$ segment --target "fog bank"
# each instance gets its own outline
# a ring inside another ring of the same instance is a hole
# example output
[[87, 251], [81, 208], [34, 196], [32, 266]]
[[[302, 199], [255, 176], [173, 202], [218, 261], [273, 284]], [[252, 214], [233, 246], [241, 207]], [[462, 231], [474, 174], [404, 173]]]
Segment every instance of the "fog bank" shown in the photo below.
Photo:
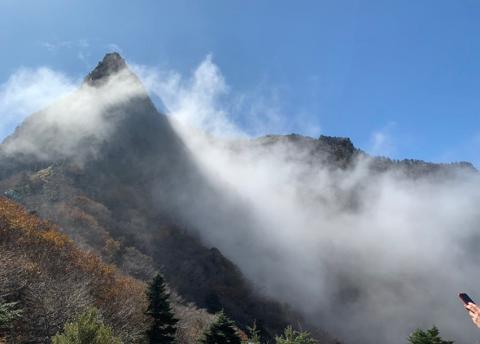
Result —
[[477, 174], [460, 172], [457, 176], [444, 179], [429, 177], [415, 179], [405, 176], [397, 169], [384, 173], [374, 174], [371, 169], [371, 158], [361, 155], [349, 169], [336, 169], [319, 161], [312, 164], [308, 145], [295, 145], [283, 140], [265, 146], [261, 140], [247, 141], [248, 134], [229, 119], [229, 109], [219, 100], [227, 87], [219, 70], [208, 57], [189, 78], [181, 78], [177, 73], [174, 80], [164, 80], [150, 88], [171, 95], [163, 99], [178, 133], [183, 139], [210, 180], [228, 193], [238, 194], [251, 210], [255, 228], [245, 228], [245, 240], [231, 240], [239, 237], [238, 229], [247, 223], [242, 212], [216, 224], [222, 228], [212, 228], [211, 213], [203, 211], [189, 215], [193, 224], [200, 228], [204, 240], [217, 247], [238, 265], [262, 292], [298, 307], [311, 322], [327, 329], [351, 343], [405, 343], [409, 333], [418, 327], [438, 326], [443, 336], [461, 342], [473, 341], [478, 335], [457, 297], [459, 291], [468, 291], [474, 299], [480, 289], [476, 278], [480, 273], [475, 248], [478, 242], [477, 228], [480, 217], [476, 205], [480, 199], [480, 184]]
[[[463, 342], [472, 342], [480, 333], [471, 323], [457, 297], [458, 292], [466, 291], [475, 299], [480, 297], [478, 256], [476, 252], [480, 239], [478, 235], [480, 190], [478, 174], [459, 171], [457, 175], [444, 178], [428, 176], [413, 179], [394, 166], [390, 171], [375, 174], [371, 167], [373, 159], [360, 153], [347, 168], [339, 168], [318, 157], [312, 158], [316, 139], [301, 138], [295, 143], [288, 139], [275, 137], [253, 139], [250, 133], [270, 133], [271, 118], [278, 116], [276, 104], [253, 109], [236, 101], [243, 96], [234, 94], [211, 57], [207, 57], [190, 76], [145, 66], [134, 67], [147, 89], [163, 101], [170, 121], [210, 183], [223, 192], [223, 198], [199, 199], [207, 194], [202, 184], [197, 194], [191, 184], [178, 192], [179, 200], [170, 200], [181, 208], [183, 219], [199, 232], [205, 243], [217, 247], [241, 269], [261, 293], [289, 303], [303, 313], [311, 323], [329, 331], [349, 343], [405, 343], [409, 333], [418, 327], [437, 325], [445, 338]], [[101, 86], [82, 85], [79, 90], [71, 93], [70, 82], [60, 80], [63, 99], [30, 118], [21, 130], [35, 132], [7, 143], [3, 148], [8, 154], [27, 153], [44, 160], [60, 157], [72, 157], [80, 162], [96, 153], [96, 144], [108, 140], [118, 119], [126, 114], [122, 106], [144, 93], [144, 87], [128, 74], [120, 73], [111, 77]], [[255, 128], [243, 129], [231, 116], [239, 111], [246, 111], [257, 120], [249, 122]], [[0, 106], [7, 93], [13, 86], [0, 92]], [[217, 204], [224, 199], [228, 204]]]

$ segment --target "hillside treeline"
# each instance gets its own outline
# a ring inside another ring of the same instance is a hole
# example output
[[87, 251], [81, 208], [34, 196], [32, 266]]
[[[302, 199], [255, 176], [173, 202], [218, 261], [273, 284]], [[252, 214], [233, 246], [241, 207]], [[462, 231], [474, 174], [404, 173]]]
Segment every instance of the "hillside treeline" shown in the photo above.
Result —
[[[66, 323], [75, 319], [81, 314], [93, 308], [97, 309], [103, 320], [124, 343], [136, 343], [142, 341], [150, 323], [149, 317], [146, 313], [147, 307], [146, 287], [144, 283], [123, 274], [114, 266], [106, 264], [93, 253], [82, 251], [52, 223], [42, 220], [15, 203], [1, 196], [0, 201], [0, 304], [12, 305], [13, 310], [20, 310], [21, 314], [2, 326], [0, 321], [0, 337], [10, 343], [48, 343], [53, 336], [61, 331]], [[180, 320], [177, 331], [179, 342], [192, 343], [210, 322], [213, 316], [188, 304], [184, 304], [178, 296], [172, 295], [171, 300], [176, 315]]]

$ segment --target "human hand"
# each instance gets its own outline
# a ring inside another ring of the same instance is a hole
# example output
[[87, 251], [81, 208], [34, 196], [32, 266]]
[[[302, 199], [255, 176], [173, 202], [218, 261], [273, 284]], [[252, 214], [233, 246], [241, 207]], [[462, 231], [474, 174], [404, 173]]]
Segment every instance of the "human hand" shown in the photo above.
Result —
[[469, 302], [465, 307], [471, 317], [474, 324], [478, 327], [480, 327], [480, 306], [479, 308], [476, 304]]

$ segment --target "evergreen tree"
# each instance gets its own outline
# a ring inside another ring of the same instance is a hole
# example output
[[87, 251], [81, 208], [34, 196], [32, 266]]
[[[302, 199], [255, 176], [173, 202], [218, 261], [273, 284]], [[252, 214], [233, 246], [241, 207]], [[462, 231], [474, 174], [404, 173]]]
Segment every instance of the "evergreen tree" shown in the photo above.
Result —
[[91, 308], [84, 313], [75, 321], [65, 325], [63, 334], [58, 334], [52, 337], [52, 344], [121, 344], [120, 339], [114, 336], [111, 328], [103, 324], [103, 322], [96, 308]]
[[255, 320], [252, 327], [248, 326], [247, 325], [247, 329], [249, 333], [249, 337], [247, 343], [254, 344], [261, 344], [261, 338], [260, 331], [257, 327], [256, 321]]
[[217, 314], [217, 317], [215, 321], [205, 332], [202, 337], [199, 341], [199, 344], [241, 344], [241, 340], [237, 333], [235, 327], [235, 323], [226, 316], [222, 310], [221, 312]]
[[311, 336], [308, 332], [300, 332], [296, 331], [290, 326], [288, 326], [285, 330], [283, 336], [277, 337], [276, 338], [276, 343], [279, 344], [317, 344], [317, 341], [313, 338]]
[[453, 344], [453, 341], [446, 341], [441, 338], [439, 334], [439, 331], [437, 327], [433, 326], [432, 328], [425, 331], [418, 329], [411, 334], [408, 339], [409, 343], [414, 344]]
[[169, 296], [166, 290], [166, 286], [164, 280], [160, 274], [157, 274], [154, 278], [149, 286], [147, 293], [149, 304], [146, 314], [152, 318], [152, 324], [150, 328], [147, 332], [148, 340], [150, 344], [167, 344], [175, 342], [176, 325], [179, 320], [175, 319], [168, 300]]

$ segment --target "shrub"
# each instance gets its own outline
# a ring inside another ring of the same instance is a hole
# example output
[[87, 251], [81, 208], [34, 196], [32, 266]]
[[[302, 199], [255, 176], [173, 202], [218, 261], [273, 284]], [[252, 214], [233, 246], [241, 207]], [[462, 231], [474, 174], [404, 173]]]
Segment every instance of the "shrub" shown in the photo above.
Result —
[[223, 311], [218, 314], [217, 318], [207, 330], [203, 335], [198, 344], [240, 344], [241, 340], [236, 330], [234, 322], [227, 317]]
[[446, 341], [441, 338], [439, 334], [439, 331], [437, 327], [433, 326], [432, 328], [425, 331], [418, 329], [411, 334], [408, 339], [409, 343], [414, 344], [453, 344], [453, 341]]
[[283, 336], [276, 337], [276, 340], [275, 338], [277, 344], [317, 344], [317, 341], [311, 337], [311, 336], [308, 332], [304, 331], [302, 332], [296, 331], [290, 326], [288, 326], [285, 330]]
[[95, 308], [91, 308], [80, 316], [76, 321], [65, 325], [64, 332], [63, 334], [58, 334], [52, 338], [52, 344], [121, 344], [120, 339], [114, 336], [111, 328], [103, 324], [103, 322], [98, 312]]

